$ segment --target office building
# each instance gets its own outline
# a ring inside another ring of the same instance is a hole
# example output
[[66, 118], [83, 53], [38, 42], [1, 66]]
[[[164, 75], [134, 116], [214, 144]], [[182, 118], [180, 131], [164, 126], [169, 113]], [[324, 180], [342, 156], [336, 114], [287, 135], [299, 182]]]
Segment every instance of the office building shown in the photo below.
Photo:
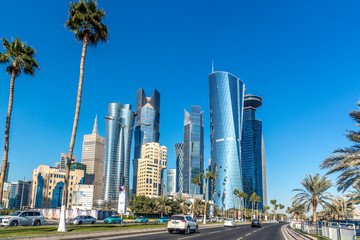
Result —
[[93, 206], [94, 198], [94, 185], [80, 184], [79, 185], [75, 185], [74, 189], [73, 200], [72, 208], [74, 209], [87, 210], [92, 210]]
[[203, 172], [204, 143], [204, 134], [203, 113], [200, 106], [191, 106], [191, 114], [184, 110], [184, 130], [183, 161], [183, 192], [191, 195], [194, 194], [195, 188], [195, 184], [191, 183], [194, 177], [197, 176], [200, 178], [201, 183], [196, 189], [196, 195], [203, 194], [203, 182], [199, 172]]
[[137, 191], [136, 196], [147, 196], [152, 197], [161, 195], [162, 185], [163, 178], [162, 180], [163, 171], [167, 166], [167, 148], [164, 146], [160, 146], [160, 144], [155, 142], [143, 144], [141, 152], [141, 157], [138, 161], [138, 172]]
[[[60, 162], [59, 169], [63, 170], [67, 170], [66, 169], [67, 153], [61, 153]], [[77, 162], [76, 156], [73, 155], [72, 158], [72, 162]]]
[[12, 182], [10, 186], [9, 199], [8, 208], [11, 209], [22, 209], [29, 206], [29, 194], [31, 183], [31, 181], [22, 181], [18, 180], [17, 182]]
[[[38, 168], [33, 170], [32, 175], [31, 195], [30, 200], [30, 208], [54, 208], [61, 207], [64, 184], [65, 171], [60, 169], [44, 165], [40, 165]], [[75, 185], [82, 184], [84, 183], [85, 170], [81, 169], [77, 169], [75, 165], [69, 169], [71, 169], [69, 179], [69, 186], [68, 193], [67, 208], [71, 208], [72, 204], [72, 199]]]
[[241, 141], [242, 131], [243, 107], [245, 86], [241, 80], [228, 72], [221, 72], [217, 71], [209, 74], [210, 113], [210, 133], [212, 169], [217, 169], [217, 178], [214, 190], [215, 194], [214, 202], [220, 209], [227, 210], [234, 207], [233, 192], [236, 188], [242, 192], [243, 188], [241, 178], [241, 149], [240, 145]]
[[134, 123], [134, 118], [135, 114], [131, 109], [131, 104], [110, 103], [108, 106], [109, 112], [109, 116], [106, 117], [106, 131], [105, 154], [105, 169], [102, 199], [106, 201], [117, 201], [119, 196], [119, 190], [120, 186], [125, 186], [129, 190], [129, 178], [130, 156], [132, 137], [132, 131]]
[[166, 186], [167, 190], [167, 193], [170, 195], [174, 194], [176, 191], [176, 169], [169, 169], [171, 170], [167, 170], [167, 179], [166, 183], [167, 182]]
[[[263, 210], [264, 205], [267, 201], [266, 194], [266, 173], [264, 145], [262, 131], [262, 122], [256, 119], [255, 116], [256, 109], [262, 105], [262, 98], [250, 94], [246, 94], [244, 100], [244, 108], [243, 127], [241, 144], [242, 148], [241, 156], [242, 160], [242, 171], [243, 191], [249, 196], [254, 192], [261, 198], [261, 202], [259, 204], [259, 209]], [[251, 208], [251, 203], [247, 202], [247, 208]]]
[[154, 142], [159, 143], [160, 134], [159, 130], [160, 112], [160, 93], [155, 89], [151, 97], [146, 97], [144, 90], [142, 88], [137, 91], [136, 119], [134, 134], [134, 143], [135, 145], [134, 149], [133, 172], [133, 193], [136, 194], [137, 192], [137, 180], [138, 164], [138, 160], [141, 156], [141, 151], [143, 143], [149, 143]]
[[177, 143], [173, 146], [175, 146], [176, 166], [176, 192], [181, 196], [183, 192], [183, 169], [184, 165], [183, 160], [183, 143], [181, 142], [182, 143]]
[[103, 181], [104, 165], [105, 143], [105, 138], [99, 135], [98, 136], [97, 123], [97, 118], [96, 116], [92, 134], [84, 135], [83, 145], [82, 152], [82, 158], [81, 162], [86, 165], [86, 169], [85, 184], [92, 185], [94, 186], [93, 191], [93, 196], [94, 200], [98, 200], [102, 199]]

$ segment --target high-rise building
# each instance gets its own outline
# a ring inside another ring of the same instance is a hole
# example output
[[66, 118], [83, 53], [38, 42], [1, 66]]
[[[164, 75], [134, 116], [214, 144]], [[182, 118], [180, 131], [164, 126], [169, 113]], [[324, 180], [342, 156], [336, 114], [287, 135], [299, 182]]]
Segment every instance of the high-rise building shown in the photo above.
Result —
[[182, 142], [180, 143], [176, 143], [175, 146], [176, 165], [176, 192], [181, 196], [183, 192], [183, 169], [184, 165], [183, 160], [183, 144]]
[[163, 171], [167, 166], [167, 148], [164, 146], [160, 146], [160, 144], [155, 142], [143, 144], [141, 152], [141, 157], [138, 161], [138, 172], [137, 191], [136, 196], [147, 196], [151, 197], [156, 196], [160, 196], [162, 188], [162, 180]]
[[94, 185], [93, 199], [96, 200], [102, 199], [102, 193], [104, 166], [105, 142], [105, 138], [99, 135], [98, 136], [97, 123], [97, 118], [96, 116], [92, 134], [84, 135], [84, 138], [82, 152], [82, 163], [88, 167], [86, 169], [85, 184]]
[[[30, 208], [56, 208], [61, 206], [64, 185], [65, 171], [60, 169], [44, 165], [40, 165], [38, 168], [33, 170], [32, 175], [32, 180], [30, 202]], [[85, 170], [75, 168], [73, 165], [70, 169], [69, 183], [69, 187], [67, 204], [67, 208], [71, 208], [72, 204], [72, 199], [75, 185], [82, 184], [84, 183]]]
[[200, 172], [203, 172], [204, 143], [204, 132], [203, 117], [203, 113], [200, 106], [191, 106], [191, 114], [184, 110], [184, 137], [183, 154], [184, 152], [183, 161], [183, 193], [194, 194], [195, 188], [195, 184], [191, 183], [193, 178], [196, 176], [200, 177], [201, 183], [196, 189], [196, 195], [203, 194], [203, 182], [200, 175]]
[[[66, 170], [66, 169], [67, 153], [61, 153], [60, 162], [60, 166], [59, 164], [60, 168], [58, 168], [62, 170]], [[76, 156], [72, 155], [72, 162], [77, 162]]]
[[31, 181], [23, 181], [19, 180], [16, 182], [12, 182], [11, 185], [9, 195], [9, 199], [8, 208], [11, 209], [23, 209], [23, 207], [28, 207], [29, 205], [29, 194], [31, 183]]
[[[241, 144], [242, 148], [241, 156], [242, 160], [242, 171], [243, 191], [249, 195], [255, 192], [261, 199], [261, 201], [258, 208], [263, 210], [264, 205], [266, 205], [267, 198], [266, 197], [266, 180], [265, 157], [264, 146], [262, 134], [262, 122], [256, 119], [255, 116], [256, 109], [262, 105], [262, 98], [250, 94], [246, 94], [244, 100], [244, 108], [243, 127]], [[248, 202], [247, 208], [251, 208], [251, 203]]]
[[11, 183], [9, 182], [4, 182], [3, 193], [3, 197], [1, 205], [2, 208], [5, 209], [9, 208], [9, 204], [11, 188]]
[[210, 133], [212, 169], [216, 169], [217, 177], [214, 190], [215, 194], [214, 202], [220, 209], [227, 210], [234, 207], [233, 192], [236, 189], [242, 191], [243, 188], [241, 178], [241, 145], [240, 147], [242, 132], [243, 106], [245, 86], [241, 80], [228, 72], [221, 72], [217, 71], [209, 74], [210, 113]]
[[135, 144], [134, 150], [133, 171], [133, 193], [136, 194], [137, 192], [137, 180], [138, 164], [138, 160], [141, 156], [141, 151], [143, 143], [148, 143], [155, 142], [159, 143], [160, 134], [159, 130], [160, 112], [160, 93], [155, 89], [151, 97], [146, 97], [144, 90], [142, 88], [137, 91], [136, 119], [134, 134]]
[[166, 183], [167, 182], [166, 186], [167, 190], [167, 193], [170, 195], [174, 194], [176, 191], [176, 169], [169, 169], [171, 170], [167, 170], [167, 179]]
[[131, 109], [131, 104], [110, 103], [108, 106], [109, 110], [109, 116], [106, 117], [106, 130], [105, 153], [105, 168], [102, 200], [110, 201], [117, 201], [118, 199], [120, 186], [126, 186], [129, 190], [129, 178], [130, 156], [132, 137], [132, 131], [134, 123], [134, 113]]

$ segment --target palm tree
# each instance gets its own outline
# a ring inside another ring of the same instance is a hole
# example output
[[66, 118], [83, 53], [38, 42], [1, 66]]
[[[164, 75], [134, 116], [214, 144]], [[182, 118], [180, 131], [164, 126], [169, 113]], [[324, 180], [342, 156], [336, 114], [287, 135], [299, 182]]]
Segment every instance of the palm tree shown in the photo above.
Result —
[[186, 199], [181, 197], [179, 197], [175, 200], [178, 202], [179, 206], [179, 210], [181, 214], [187, 214], [189, 210], [189, 208], [185, 203]]
[[108, 28], [101, 22], [105, 14], [105, 10], [98, 9], [96, 0], [80, 0], [76, 3], [70, 3], [69, 12], [69, 17], [65, 25], [71, 31], [75, 33], [75, 39], [83, 43], [80, 65], [80, 72], [75, 115], [72, 132], [68, 156], [67, 157], [66, 171], [65, 175], [61, 211], [58, 232], [66, 232], [65, 217], [65, 212], [67, 201], [70, 166], [72, 158], [76, 135], [80, 111], [82, 90], [84, 75], [84, 66], [86, 53], [88, 44], [95, 46], [100, 42], [108, 41]]
[[349, 201], [356, 205], [360, 203], [360, 187], [359, 185], [355, 185], [354, 187], [353, 185], [354, 190], [349, 190], [347, 194], [346, 194], [343, 196], [349, 197]]
[[163, 213], [168, 214], [170, 213], [172, 209], [169, 205], [170, 205], [171, 201], [168, 197], [164, 196], [159, 196], [161, 197], [155, 198], [155, 212], [161, 214], [161, 217], [163, 217]]
[[207, 180], [214, 179], [215, 175], [214, 172], [210, 171], [207, 168], [205, 174], [201, 172], [200, 171], [200, 176], [203, 178], [204, 182], [205, 197], [205, 201], [204, 216], [203, 224], [206, 224], [206, 217], [207, 201]]
[[279, 204], [280, 212], [282, 214], [281, 210], [285, 208], [285, 206], [281, 204]]
[[[324, 160], [320, 167], [323, 169], [329, 169], [328, 174], [337, 173], [341, 173], [337, 181], [338, 191], [343, 191], [343, 192], [352, 186], [356, 186], [360, 185], [360, 131], [347, 131], [348, 133], [344, 135], [355, 145], [348, 147], [340, 148], [333, 151], [334, 155]], [[360, 111], [353, 111], [349, 114], [355, 121], [357, 126], [360, 127]], [[357, 103], [360, 108], [360, 101]]]
[[252, 214], [251, 218], [253, 218], [253, 214], [255, 203], [257, 199], [257, 195], [254, 191], [250, 197], [250, 202], [252, 202]]
[[326, 192], [332, 185], [331, 181], [326, 179], [327, 177], [326, 175], [320, 178], [319, 173], [314, 176], [311, 174], [310, 175], [306, 175], [305, 179], [301, 181], [301, 183], [304, 189], [295, 189], [292, 191], [299, 192], [290, 200], [293, 200], [293, 204], [299, 203], [304, 205], [308, 212], [312, 207], [313, 213], [313, 222], [316, 223], [316, 209], [318, 204], [324, 207], [326, 206], [330, 206], [330, 202], [326, 202], [332, 200], [332, 196], [330, 193]]
[[15, 78], [20, 76], [22, 72], [27, 75], [34, 76], [35, 74], [35, 70], [40, 68], [36, 60], [34, 60], [36, 53], [35, 49], [29, 46], [25, 42], [21, 42], [17, 36], [15, 40], [11, 39], [11, 43], [6, 39], [2, 37], [3, 44], [2, 44], [6, 51], [4, 53], [0, 53], [0, 64], [9, 64], [6, 69], [6, 72], [11, 75], [10, 86], [10, 90], [8, 108], [6, 121], [5, 134], [5, 145], [2, 165], [0, 179], [0, 203], [2, 202], [2, 198], [5, 175], [5, 173], [7, 166], [9, 147], [10, 126], [11, 120], [12, 111], [14, 95]]
[[269, 209], [270, 211], [270, 207], [269, 206], [265, 206], [264, 208], [265, 216], [267, 216], [267, 213]]
[[258, 205], [261, 201], [261, 197], [260, 196], [256, 196], [255, 200], [256, 204], [257, 218], [259, 218], [259, 212]]
[[275, 219], [278, 220], [278, 217], [277, 210], [279, 206], [278, 204], [275, 204], [274, 209], [275, 215]]
[[192, 216], [194, 216], [195, 203], [196, 195], [196, 191], [197, 185], [200, 185], [201, 183], [199, 176], [194, 176], [191, 183], [194, 184], [195, 184], [194, 195], [194, 200], [192, 206], [193, 204], [192, 209]]
[[248, 194], [244, 193], [242, 193], [242, 197], [244, 200], [244, 210], [243, 210], [245, 218], [246, 218], [245, 212], [246, 210], [246, 205], [247, 207], [246, 201], [248, 197]]
[[288, 207], [287, 213], [291, 214], [294, 213], [295, 215], [295, 220], [299, 222], [300, 220], [300, 216], [304, 214], [305, 213], [305, 209], [304, 205], [297, 203], [293, 204], [292, 203], [292, 208]]
[[275, 207], [277, 200], [273, 199], [275, 200], [270, 200], [270, 203], [274, 206], [273, 209], [273, 220], [275, 220]]
[[[237, 189], [236, 188], [233, 192], [233, 196], [234, 194], [235, 198], [239, 198], [239, 211], [240, 209], [240, 195], [239, 197], [240, 191]], [[236, 218], [236, 214], [237, 216], [236, 211], [237, 213], [236, 208], [236, 204], [234, 200], [235, 214], [235, 220]]]

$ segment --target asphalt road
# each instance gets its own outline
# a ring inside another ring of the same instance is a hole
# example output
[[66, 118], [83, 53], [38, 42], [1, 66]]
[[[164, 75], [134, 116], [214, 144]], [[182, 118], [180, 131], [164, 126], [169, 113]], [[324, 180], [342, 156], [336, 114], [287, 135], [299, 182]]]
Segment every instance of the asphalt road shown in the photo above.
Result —
[[226, 228], [222, 226], [216, 226], [209, 228], [204, 228], [200, 225], [200, 233], [191, 233], [190, 235], [186, 235], [182, 233], [177, 233], [169, 234], [168, 232], [152, 233], [138, 234], [105, 238], [101, 239], [109, 240], [124, 239], [133, 240], [138, 239], [155, 240], [176, 239], [180, 240], [184, 239], [192, 239], [196, 240], [200, 239], [213, 240], [223, 239], [228, 240], [292, 240], [286, 233], [284, 234], [281, 228], [286, 226], [284, 224], [272, 223], [263, 224], [262, 228], [251, 228], [249, 224], [241, 224], [234, 228]]

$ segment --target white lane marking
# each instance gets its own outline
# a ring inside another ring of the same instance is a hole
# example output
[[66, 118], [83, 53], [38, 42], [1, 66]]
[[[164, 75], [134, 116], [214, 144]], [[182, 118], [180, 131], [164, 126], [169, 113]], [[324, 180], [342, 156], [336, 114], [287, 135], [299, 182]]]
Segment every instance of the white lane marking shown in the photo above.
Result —
[[243, 238], [241, 237], [236, 240], [241, 240]]
[[187, 239], [195, 237], [196, 236], [190, 236], [188, 237], [178, 238], [178, 240]]
[[244, 236], [247, 236], [251, 234], [252, 233], [249, 233]]
[[284, 225], [285, 226], [281, 227], [281, 231], [283, 235], [283, 238], [284, 236], [285, 240], [289, 240], [288, 239], [285, 234], [284, 231], [284, 229], [282, 229], [286, 226]]
[[161, 232], [151, 232], [147, 233], [133, 234], [129, 234], [121, 236], [111, 236], [103, 238], [97, 238], [100, 239], [108, 239], [106, 240], [116, 239], [129, 238], [148, 235], [153, 235], [158, 234], [165, 233], [165, 231]]
[[214, 232], [210, 232], [213, 233], [217, 233], [222, 231], [212, 231]]

